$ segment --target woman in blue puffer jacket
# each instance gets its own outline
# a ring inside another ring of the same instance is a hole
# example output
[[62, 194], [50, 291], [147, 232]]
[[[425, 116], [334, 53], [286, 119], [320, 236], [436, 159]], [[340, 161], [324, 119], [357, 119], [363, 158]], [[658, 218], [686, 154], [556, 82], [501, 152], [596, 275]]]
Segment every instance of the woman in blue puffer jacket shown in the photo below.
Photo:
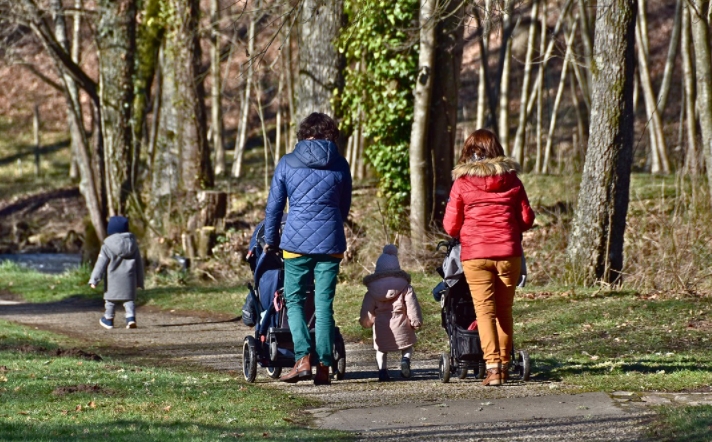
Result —
[[[281, 381], [292, 383], [313, 378], [309, 356], [314, 346], [319, 359], [313, 383], [317, 385], [330, 385], [329, 368], [333, 361], [333, 343], [335, 328], [333, 305], [340, 262], [347, 247], [343, 225], [349, 213], [351, 202], [352, 181], [348, 163], [338, 151], [336, 143], [340, 134], [333, 118], [321, 113], [312, 113], [300, 123], [297, 135], [298, 142], [293, 152], [284, 156], [277, 165], [271, 185], [266, 209], [265, 230], [266, 253], [282, 248], [285, 265], [284, 292], [288, 311], [296, 362], [291, 371], [280, 377]], [[316, 319], [314, 344], [311, 340], [304, 312], [307, 290], [313, 283]], [[287, 201], [289, 202], [289, 214], [280, 239], [279, 226]]]

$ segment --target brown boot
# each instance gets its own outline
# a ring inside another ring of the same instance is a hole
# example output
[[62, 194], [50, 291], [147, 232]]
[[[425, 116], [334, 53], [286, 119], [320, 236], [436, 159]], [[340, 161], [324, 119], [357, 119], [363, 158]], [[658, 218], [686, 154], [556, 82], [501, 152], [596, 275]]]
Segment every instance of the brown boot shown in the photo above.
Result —
[[284, 375], [279, 378], [280, 381], [290, 383], [294, 383], [298, 382], [302, 380], [308, 380], [312, 379], [312, 374], [309, 355], [303, 357], [296, 362], [294, 366], [288, 373]]
[[331, 379], [329, 373], [330, 367], [325, 365], [320, 362], [316, 369], [316, 373], [314, 379], [314, 385], [331, 385]]
[[486, 372], [486, 376], [482, 384], [484, 386], [500, 386], [502, 383], [502, 378], [501, 369], [498, 367], [494, 367], [492, 368], [488, 368]]

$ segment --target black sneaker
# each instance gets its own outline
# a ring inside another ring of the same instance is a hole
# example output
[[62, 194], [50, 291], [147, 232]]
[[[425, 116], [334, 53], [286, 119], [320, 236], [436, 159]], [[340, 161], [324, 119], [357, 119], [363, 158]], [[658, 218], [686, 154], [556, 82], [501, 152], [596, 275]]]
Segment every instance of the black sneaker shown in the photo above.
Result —
[[406, 357], [403, 357], [401, 361], [401, 376], [404, 378], [411, 378], [410, 358]]
[[136, 325], [135, 317], [127, 317], [126, 320], [126, 328], [129, 329], [133, 329], [137, 328], [137, 323]]
[[379, 379], [378, 377], [379, 382], [388, 382], [390, 381], [390, 377], [387, 369], [380, 369], [378, 373], [379, 377]]

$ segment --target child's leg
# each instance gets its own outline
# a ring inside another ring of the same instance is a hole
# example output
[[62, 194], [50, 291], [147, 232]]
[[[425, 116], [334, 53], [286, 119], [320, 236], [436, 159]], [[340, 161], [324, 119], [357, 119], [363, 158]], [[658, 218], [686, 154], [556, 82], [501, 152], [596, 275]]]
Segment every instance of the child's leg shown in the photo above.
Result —
[[390, 379], [387, 368], [387, 353], [378, 351], [376, 353], [376, 358], [378, 366], [378, 371], [379, 379], [378, 377], [379, 382], [386, 382], [390, 381]]
[[410, 363], [413, 352], [413, 346], [411, 346], [401, 350], [402, 354], [401, 365], [401, 373], [402, 377], [407, 378], [411, 377], [411, 372]]
[[105, 300], [105, 312], [104, 317], [107, 319], [113, 319], [115, 314], [115, 304], [114, 302], [109, 300]]
[[123, 304], [125, 311], [126, 318], [134, 318], [135, 320], [135, 302], [133, 301], [125, 301]]
[[387, 353], [386, 353], [378, 351], [376, 353], [376, 358], [379, 370], [387, 369]]
[[135, 312], [135, 301], [126, 301], [122, 304], [124, 305], [126, 322], [126, 328], [132, 329], [137, 327], [136, 323]]

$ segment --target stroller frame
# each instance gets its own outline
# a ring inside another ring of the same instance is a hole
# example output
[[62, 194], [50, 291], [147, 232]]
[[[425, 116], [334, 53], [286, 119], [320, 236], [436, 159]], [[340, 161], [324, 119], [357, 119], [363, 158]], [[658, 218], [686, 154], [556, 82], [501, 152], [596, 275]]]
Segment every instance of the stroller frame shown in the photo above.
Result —
[[[444, 280], [433, 289], [433, 296], [441, 303], [441, 324], [448, 336], [449, 351], [441, 354], [439, 362], [439, 377], [442, 383], [447, 383], [453, 375], [465, 380], [469, 371], [473, 371], [476, 379], [485, 379], [486, 366], [478, 329], [468, 330], [468, 326], [477, 320], [472, 299], [464, 274], [452, 275], [445, 275], [442, 266], [436, 270]], [[512, 345], [509, 372], [510, 378], [528, 381], [530, 377], [531, 363], [528, 353], [524, 350], [518, 350]], [[439, 243], [437, 249], [440, 250], [443, 246], [447, 246], [446, 259], [452, 259], [451, 254], [458, 243], [457, 240]]]
[[[253, 271], [254, 286], [249, 282], [246, 306], [251, 303], [256, 309], [253, 313], [255, 332], [243, 339], [243, 375], [246, 381], [252, 383], [256, 378], [258, 365], [267, 369], [268, 375], [273, 379], [280, 378], [282, 368], [291, 368], [295, 365], [294, 348], [291, 331], [289, 327], [283, 283], [284, 277], [284, 262], [280, 252], [274, 253], [263, 253], [264, 241], [264, 224], [262, 221], [256, 228], [250, 243], [250, 250], [246, 258]], [[332, 372], [338, 381], [344, 379], [346, 370], [345, 343], [338, 327], [335, 327]], [[306, 312], [314, 312], [314, 291], [312, 286], [307, 293]], [[271, 277], [277, 277], [277, 281], [272, 280], [262, 288], [261, 279], [268, 272], [272, 272]], [[313, 343], [314, 333], [315, 313], [312, 313], [308, 325]], [[310, 357], [312, 366], [318, 364], [318, 357], [313, 351]], [[243, 307], [243, 323], [245, 316]]]

